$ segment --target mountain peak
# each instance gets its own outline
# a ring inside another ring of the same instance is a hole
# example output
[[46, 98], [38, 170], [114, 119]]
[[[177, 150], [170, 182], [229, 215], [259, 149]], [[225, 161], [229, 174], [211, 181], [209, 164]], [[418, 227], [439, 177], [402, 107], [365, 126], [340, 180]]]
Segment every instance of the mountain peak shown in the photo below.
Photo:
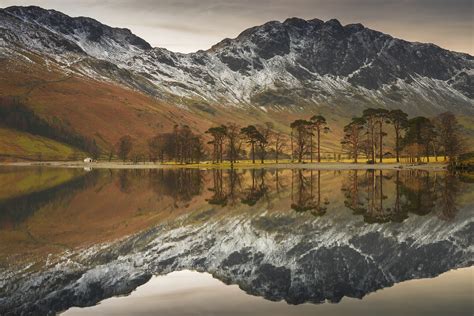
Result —
[[298, 28], [302, 28], [307, 27], [307, 26], [309, 23], [309, 21], [296, 17], [291, 17], [293, 18], [289, 18], [284, 21], [283, 24], [288, 25], [290, 25]]
[[334, 18], [329, 20], [324, 23], [325, 25], [337, 28], [342, 28], [342, 25], [339, 20], [338, 20]]
[[[150, 44], [132, 33], [129, 29], [121, 28], [116, 28], [105, 25], [94, 19], [86, 17], [72, 17], [54, 10], [49, 10], [36, 6], [11, 6], [0, 11], [5, 13], [9, 16], [20, 20], [23, 24], [27, 23], [39, 33], [34, 32], [29, 35], [43, 37], [40, 33], [53, 33], [62, 37], [63, 39], [80, 47], [83, 51], [92, 56], [103, 59], [109, 59], [109, 55], [116, 56], [122, 55], [127, 56], [143, 50], [148, 50], [152, 48]], [[0, 21], [0, 25], [8, 29], [12, 27], [7, 21]]]

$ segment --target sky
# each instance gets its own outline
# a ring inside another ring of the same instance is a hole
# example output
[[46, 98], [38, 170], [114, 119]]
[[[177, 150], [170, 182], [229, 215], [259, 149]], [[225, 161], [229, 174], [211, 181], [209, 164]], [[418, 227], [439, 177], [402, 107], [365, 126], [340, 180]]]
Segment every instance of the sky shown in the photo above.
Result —
[[307, 19], [318, 18], [324, 20], [336, 18], [343, 24], [361, 23], [370, 28], [410, 41], [434, 43], [446, 49], [474, 54], [474, 17], [473, 0], [256, 0], [71, 0], [0, 0], [0, 7], [7, 7], [13, 5], [35, 5], [60, 11], [71, 16], [85, 16], [94, 18], [107, 25], [128, 28], [134, 33], [149, 42], [152, 46], [163, 47], [173, 51], [186, 53], [208, 48], [225, 38], [233, 38], [247, 28], [273, 20], [283, 21], [289, 17], [299, 17]]

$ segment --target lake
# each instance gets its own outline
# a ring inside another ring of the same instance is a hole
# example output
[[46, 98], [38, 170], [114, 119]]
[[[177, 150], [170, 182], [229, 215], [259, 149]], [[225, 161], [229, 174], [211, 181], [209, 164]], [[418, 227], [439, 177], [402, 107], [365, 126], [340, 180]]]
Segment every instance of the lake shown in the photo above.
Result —
[[239, 315], [467, 315], [473, 315], [474, 259], [474, 175], [414, 170], [275, 170], [269, 169], [223, 170], [176, 169], [92, 170], [66, 168], [2, 167], [0, 173], [0, 315], [48, 315], [59, 313], [66, 315]]

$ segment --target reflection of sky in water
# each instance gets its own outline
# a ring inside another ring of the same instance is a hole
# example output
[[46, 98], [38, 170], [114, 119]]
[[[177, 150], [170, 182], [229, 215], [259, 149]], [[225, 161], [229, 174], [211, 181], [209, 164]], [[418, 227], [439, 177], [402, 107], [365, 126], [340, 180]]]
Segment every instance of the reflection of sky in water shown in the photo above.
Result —
[[295, 306], [289, 305], [284, 302], [271, 302], [259, 297], [247, 295], [235, 285], [228, 286], [213, 278], [210, 274], [187, 271], [174, 272], [164, 276], [153, 277], [148, 283], [140, 287], [129, 296], [107, 299], [102, 302], [97, 306], [83, 309], [73, 308], [63, 314], [67, 316], [108, 315], [168, 315], [172, 316], [199, 315], [258, 315], [262, 316], [311, 315], [384, 315], [388, 316], [409, 315], [470, 315], [474, 307], [472, 299], [474, 294], [473, 287], [474, 267], [451, 271], [433, 279], [411, 280], [370, 294], [362, 300], [345, 298], [338, 304], [332, 304], [328, 303], [320, 305], [304, 304]]

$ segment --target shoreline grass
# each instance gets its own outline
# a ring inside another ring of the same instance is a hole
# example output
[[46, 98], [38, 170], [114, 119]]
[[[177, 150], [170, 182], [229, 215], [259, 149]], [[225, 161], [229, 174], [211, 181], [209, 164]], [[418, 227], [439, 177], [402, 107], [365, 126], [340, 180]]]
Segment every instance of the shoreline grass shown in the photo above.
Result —
[[187, 168], [210, 169], [254, 169], [258, 168], [281, 169], [310, 169], [333, 170], [358, 169], [366, 170], [373, 169], [407, 169], [430, 170], [446, 170], [447, 164], [442, 158], [437, 161], [433, 158], [427, 163], [397, 163], [395, 160], [387, 159], [382, 163], [368, 164], [365, 162], [354, 163], [349, 161], [322, 161], [321, 163], [305, 161], [301, 163], [288, 160], [281, 160], [277, 163], [273, 160], [267, 160], [263, 164], [259, 162], [253, 163], [249, 160], [241, 160], [233, 164], [229, 162], [217, 163], [207, 162], [182, 164], [171, 162], [162, 163], [144, 162], [139, 163], [115, 161], [101, 161], [89, 163], [85, 163], [81, 161], [72, 161], [16, 162], [1, 162], [0, 166], [29, 167], [47, 167], [70, 168], [101, 169], [166, 169]]

